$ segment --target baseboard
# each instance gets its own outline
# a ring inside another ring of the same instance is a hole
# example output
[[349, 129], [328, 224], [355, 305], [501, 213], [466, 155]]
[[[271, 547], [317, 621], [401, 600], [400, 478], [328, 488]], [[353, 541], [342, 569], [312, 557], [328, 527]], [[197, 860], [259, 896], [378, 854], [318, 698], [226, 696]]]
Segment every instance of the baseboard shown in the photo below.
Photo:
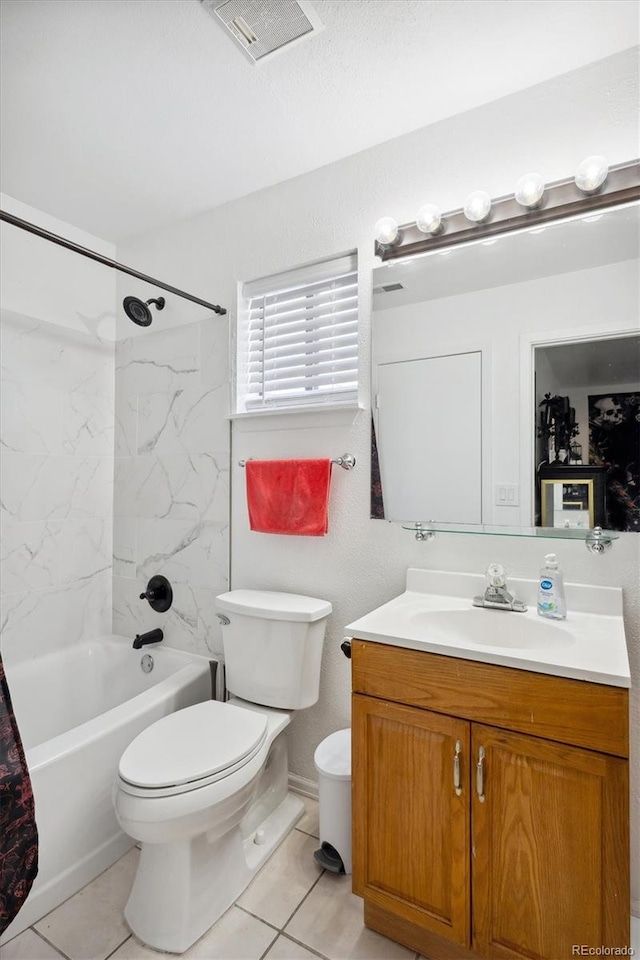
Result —
[[319, 795], [318, 782], [293, 774], [289, 774], [288, 781], [290, 790], [294, 793], [302, 795], [317, 800]]

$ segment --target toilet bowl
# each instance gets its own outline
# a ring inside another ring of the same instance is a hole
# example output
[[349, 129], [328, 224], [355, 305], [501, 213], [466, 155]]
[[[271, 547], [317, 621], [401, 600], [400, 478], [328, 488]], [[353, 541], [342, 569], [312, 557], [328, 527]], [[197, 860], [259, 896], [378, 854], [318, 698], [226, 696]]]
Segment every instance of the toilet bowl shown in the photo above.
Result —
[[[288, 791], [286, 732], [293, 708], [317, 700], [320, 658], [326, 620], [332, 608], [325, 600], [257, 591], [232, 591], [216, 600], [229, 622], [224, 628], [223, 641], [231, 699], [227, 702], [209, 701], [182, 709], [152, 724], [131, 743], [121, 758], [114, 794], [115, 813], [122, 829], [142, 845], [133, 887], [125, 909], [125, 919], [138, 938], [155, 949], [177, 953], [185, 952], [233, 903], [305, 810], [301, 800]], [[261, 697], [261, 703], [242, 699], [245, 688]]]

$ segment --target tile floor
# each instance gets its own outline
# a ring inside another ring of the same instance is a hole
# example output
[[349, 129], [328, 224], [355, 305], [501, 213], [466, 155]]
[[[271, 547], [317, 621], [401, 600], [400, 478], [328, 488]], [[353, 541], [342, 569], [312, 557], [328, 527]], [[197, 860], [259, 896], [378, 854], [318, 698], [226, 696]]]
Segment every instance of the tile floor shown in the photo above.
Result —
[[[327, 873], [315, 864], [313, 853], [318, 846], [318, 802], [304, 798], [306, 811], [296, 827], [265, 865], [236, 903], [184, 956], [186, 960], [332, 960], [418, 960], [415, 953], [365, 928], [362, 921], [362, 901], [350, 892], [351, 878]], [[130, 934], [123, 917], [123, 910], [133, 878], [138, 852], [135, 848], [90, 884], [42, 919], [2, 947], [2, 960], [159, 960], [168, 956], [145, 947]]]
[[[307, 810], [294, 829], [231, 909], [184, 955], [185, 960], [337, 960], [423, 960], [419, 955], [363, 927], [361, 900], [350, 892], [352, 878], [329, 873], [317, 867], [312, 855], [318, 844], [318, 802], [303, 797]], [[155, 960], [168, 956], [145, 947], [131, 935], [124, 920], [123, 910], [134, 875], [138, 851], [134, 848], [95, 880], [48, 915], [2, 947], [1, 960]], [[633, 919], [632, 938], [637, 956], [640, 952], [640, 921]]]

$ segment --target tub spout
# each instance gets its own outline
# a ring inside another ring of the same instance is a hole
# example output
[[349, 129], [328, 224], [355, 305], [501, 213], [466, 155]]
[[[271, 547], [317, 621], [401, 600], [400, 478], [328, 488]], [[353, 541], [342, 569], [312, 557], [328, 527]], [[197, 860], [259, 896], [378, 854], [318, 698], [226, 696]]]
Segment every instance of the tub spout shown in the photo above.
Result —
[[163, 633], [162, 629], [158, 628], [143, 634], [137, 634], [133, 642], [133, 649], [139, 649], [145, 645], [159, 642], [163, 640]]

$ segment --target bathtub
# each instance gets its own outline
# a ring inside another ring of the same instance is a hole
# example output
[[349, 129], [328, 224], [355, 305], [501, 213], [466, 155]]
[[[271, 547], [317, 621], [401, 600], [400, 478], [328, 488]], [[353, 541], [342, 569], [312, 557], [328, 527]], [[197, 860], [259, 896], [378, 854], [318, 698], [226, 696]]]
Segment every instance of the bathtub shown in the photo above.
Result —
[[[205, 658], [154, 645], [133, 651], [131, 639], [109, 636], [33, 660], [4, 666], [33, 784], [39, 840], [39, 874], [25, 904], [0, 941], [4, 942], [28, 927], [85, 885], [133, 846], [133, 841], [120, 830], [113, 811], [112, 791], [120, 755], [135, 736], [154, 721], [174, 711], [212, 697], [210, 662]], [[146, 655], [153, 657], [153, 669], [147, 673], [142, 671], [141, 662]]]

